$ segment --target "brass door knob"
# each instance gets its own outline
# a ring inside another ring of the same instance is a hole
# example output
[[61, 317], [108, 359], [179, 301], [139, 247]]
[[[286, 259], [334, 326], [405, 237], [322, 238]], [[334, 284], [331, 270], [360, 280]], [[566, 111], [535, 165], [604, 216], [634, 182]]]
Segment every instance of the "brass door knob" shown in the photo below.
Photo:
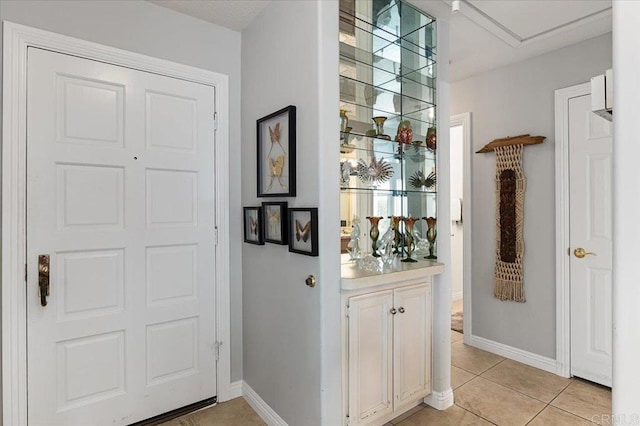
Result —
[[313, 275], [309, 275], [305, 280], [305, 284], [310, 287], [313, 288], [316, 286], [316, 279]]
[[596, 255], [596, 253], [590, 252], [586, 252], [584, 248], [577, 248], [574, 250], [574, 254], [576, 257], [581, 259], [588, 255]]

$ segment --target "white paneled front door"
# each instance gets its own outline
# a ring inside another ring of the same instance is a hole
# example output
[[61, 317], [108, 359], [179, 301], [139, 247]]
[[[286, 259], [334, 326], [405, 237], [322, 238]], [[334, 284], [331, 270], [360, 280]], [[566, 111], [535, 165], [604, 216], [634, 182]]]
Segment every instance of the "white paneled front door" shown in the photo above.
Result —
[[[27, 149], [27, 274], [28, 416], [30, 425], [108, 425], [130, 424], [216, 395], [215, 324], [214, 95], [213, 87], [29, 47], [28, 60]], [[50, 293], [43, 307], [39, 292], [38, 255], [50, 255]]]
[[570, 272], [571, 374], [611, 387], [612, 367], [612, 149], [612, 123], [591, 112], [590, 95], [569, 99], [570, 227]]

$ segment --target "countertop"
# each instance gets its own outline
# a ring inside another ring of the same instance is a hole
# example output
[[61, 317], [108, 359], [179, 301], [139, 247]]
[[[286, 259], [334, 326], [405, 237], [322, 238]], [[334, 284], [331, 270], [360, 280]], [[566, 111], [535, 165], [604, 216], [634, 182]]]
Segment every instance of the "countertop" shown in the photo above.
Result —
[[383, 271], [365, 270], [357, 267], [356, 262], [349, 260], [349, 255], [341, 255], [341, 290], [355, 290], [387, 284], [399, 281], [403, 281], [440, 274], [444, 271], [444, 264], [433, 260], [417, 259], [418, 261], [414, 263], [397, 262], [397, 266], [393, 268], [386, 267]]

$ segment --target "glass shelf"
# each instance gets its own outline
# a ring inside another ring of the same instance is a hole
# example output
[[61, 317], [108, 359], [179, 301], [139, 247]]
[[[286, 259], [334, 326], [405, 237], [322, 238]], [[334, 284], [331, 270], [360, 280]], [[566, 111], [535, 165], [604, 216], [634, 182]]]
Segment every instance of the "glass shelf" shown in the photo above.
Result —
[[[351, 133], [346, 133], [340, 132], [341, 142], [340, 147], [344, 154], [349, 154], [349, 151], [355, 151], [372, 152], [394, 156], [402, 152], [406, 158], [412, 159], [416, 156], [423, 160], [435, 160], [436, 156], [435, 152], [426, 147], [423, 141], [418, 144], [403, 144], [393, 141]], [[425, 139], [423, 137], [417, 140]], [[343, 142], [346, 140], [348, 143]]]
[[[390, 22], [383, 25], [374, 24], [370, 16], [364, 16], [360, 13], [347, 10], [340, 7], [340, 21], [341, 27], [348, 26], [361, 29], [374, 35], [372, 51], [377, 53], [394, 45], [402, 47], [425, 57], [429, 57], [436, 54], [436, 49], [435, 44], [430, 40], [435, 40], [435, 25], [436, 21], [432, 18], [427, 18], [423, 21], [420, 20], [416, 23], [412, 23], [410, 19], [403, 20], [404, 25], [397, 25], [393, 27], [389, 25]], [[402, 3], [405, 10], [411, 10], [411, 8]], [[420, 34], [424, 34], [424, 40], [420, 40]]]
[[376, 192], [376, 193], [394, 197], [406, 197], [412, 195], [433, 194], [433, 195], [437, 194], [437, 191], [429, 190], [417, 190], [395, 189], [383, 189], [375, 187], [363, 188], [365, 187], [347, 187], [343, 186], [339, 189], [342, 191], [349, 191], [353, 193], [360, 193], [362, 194]]
[[[434, 82], [429, 82], [427, 78], [435, 76], [435, 55], [428, 57], [417, 55], [410, 51], [398, 46], [398, 53], [389, 58], [384, 55], [368, 51], [355, 45], [355, 41], [359, 32], [368, 37], [373, 38], [377, 36], [355, 27], [356, 37], [340, 41], [340, 57], [344, 60], [354, 62], [387, 74], [389, 80], [403, 76], [420, 83], [435, 87]], [[393, 60], [396, 58], [405, 60]]]
[[[341, 125], [352, 127], [349, 133], [340, 133], [340, 216], [343, 232], [348, 232], [354, 217], [358, 217], [366, 232], [368, 228], [367, 216], [383, 216], [381, 231], [388, 227], [388, 216], [437, 217], [437, 152], [426, 147], [425, 138], [436, 129], [436, 20], [408, 4], [397, 0], [340, 0], [339, 31], [340, 108], [346, 111], [348, 125], [341, 115]], [[388, 175], [385, 182], [359, 178], [357, 171], [358, 165], [370, 167], [374, 158]], [[413, 143], [403, 144], [395, 141], [398, 125], [407, 120], [411, 123]], [[367, 136], [375, 126], [372, 117], [386, 117], [381, 133], [388, 137]], [[425, 221], [421, 220], [415, 226], [416, 234], [424, 238], [427, 228]]]
[[[413, 83], [410, 87], [403, 85], [401, 90], [395, 91], [389, 90], [376, 85], [363, 82], [350, 77], [340, 75], [340, 96], [342, 100], [350, 100], [352, 103], [367, 107], [383, 103], [378, 101], [379, 97], [391, 98], [391, 104], [384, 107], [388, 108], [387, 112], [392, 113], [401, 112], [405, 115], [427, 110], [434, 107], [435, 90], [430, 87]], [[429, 97], [431, 101], [424, 100]]]

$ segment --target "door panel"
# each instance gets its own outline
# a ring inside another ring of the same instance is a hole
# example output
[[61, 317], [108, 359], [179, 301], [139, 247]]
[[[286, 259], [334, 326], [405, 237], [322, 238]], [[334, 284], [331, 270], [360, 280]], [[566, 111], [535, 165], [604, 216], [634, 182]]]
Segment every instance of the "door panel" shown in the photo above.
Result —
[[404, 404], [412, 402], [429, 394], [431, 389], [431, 288], [429, 284], [399, 289], [394, 291], [394, 305], [398, 311], [394, 318], [394, 361], [395, 399], [394, 406], [396, 410]]
[[[612, 264], [612, 126], [610, 122], [590, 112], [590, 95], [569, 99], [570, 212], [571, 330], [571, 374], [606, 385], [611, 387], [612, 361], [612, 289], [611, 285]], [[588, 254], [580, 259], [573, 251], [582, 247]]]
[[[46, 51], [29, 48], [27, 132], [27, 258], [28, 400], [30, 425], [128, 424], [216, 395], [215, 357], [214, 132], [214, 89], [207, 86]], [[37, 263], [39, 253], [51, 255], [51, 287], [47, 306], [39, 305]]]
[[391, 310], [393, 302], [393, 292], [390, 290], [349, 298], [349, 414], [351, 421], [355, 424], [370, 422], [392, 413], [393, 409], [392, 397], [393, 391], [393, 352], [392, 317]]

